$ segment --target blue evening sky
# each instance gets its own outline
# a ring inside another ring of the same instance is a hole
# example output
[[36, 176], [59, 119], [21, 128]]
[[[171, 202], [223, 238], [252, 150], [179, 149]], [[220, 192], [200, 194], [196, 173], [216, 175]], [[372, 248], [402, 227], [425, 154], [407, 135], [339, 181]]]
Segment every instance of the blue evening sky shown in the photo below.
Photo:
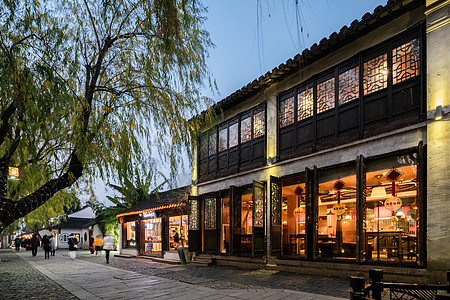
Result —
[[[338, 32], [345, 25], [350, 25], [353, 20], [360, 19], [367, 12], [372, 13], [377, 6], [386, 4], [388, 0], [298, 0], [299, 10], [296, 9], [295, 0], [229, 0], [225, 1], [215, 0], [204, 0], [204, 6], [208, 9], [206, 26], [216, 47], [210, 50], [210, 56], [208, 64], [218, 85], [220, 95], [214, 95], [205, 88], [205, 94], [213, 98], [216, 102], [222, 99], [281, 64], [315, 43], [319, 43], [322, 38], [327, 37], [334, 32]], [[303, 28], [303, 32], [297, 30], [297, 19]], [[259, 27], [257, 15], [259, 11]]]

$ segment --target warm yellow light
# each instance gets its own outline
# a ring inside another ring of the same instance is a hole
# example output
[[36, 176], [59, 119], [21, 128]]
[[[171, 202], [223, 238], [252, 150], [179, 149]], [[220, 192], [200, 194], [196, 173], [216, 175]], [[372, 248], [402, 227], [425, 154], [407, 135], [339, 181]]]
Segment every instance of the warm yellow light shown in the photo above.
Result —
[[19, 168], [15, 167], [9, 167], [9, 176], [18, 178], [19, 176]]

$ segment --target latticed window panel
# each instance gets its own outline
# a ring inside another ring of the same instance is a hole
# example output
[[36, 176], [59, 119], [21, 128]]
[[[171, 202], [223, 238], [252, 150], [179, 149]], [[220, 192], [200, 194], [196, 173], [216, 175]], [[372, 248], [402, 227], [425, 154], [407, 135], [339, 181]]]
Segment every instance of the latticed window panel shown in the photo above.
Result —
[[290, 125], [294, 123], [294, 97], [291, 97], [287, 99], [280, 102], [280, 127], [284, 127]]
[[205, 134], [201, 137], [200, 142], [200, 157], [203, 158], [207, 157], [208, 155], [208, 136], [209, 135]]
[[298, 105], [298, 121], [300, 121], [308, 118], [313, 116], [313, 109], [314, 103], [313, 88], [311, 87], [299, 93], [298, 96], [297, 107]]
[[336, 79], [332, 78], [328, 80], [321, 83], [317, 85], [317, 113], [325, 112], [326, 111], [334, 108], [335, 106], [335, 80]]
[[359, 66], [358, 66], [339, 74], [339, 105], [341, 105], [350, 102], [359, 98]]
[[263, 136], [265, 133], [265, 112], [263, 111], [260, 112], [255, 114], [253, 118], [254, 118], [253, 123], [253, 138], [257, 138]]
[[228, 133], [227, 128], [224, 128], [220, 130], [219, 135], [219, 141], [218, 148], [219, 152], [222, 151], [226, 150], [228, 148], [227, 144], [228, 140]]
[[235, 123], [229, 127], [229, 148], [231, 148], [238, 145], [238, 123]]
[[393, 50], [393, 55], [392, 59], [393, 63], [392, 69], [393, 73], [393, 84], [399, 83], [412, 78], [420, 74], [420, 48], [419, 39], [414, 39], [394, 49]]
[[241, 120], [241, 143], [243, 143], [251, 140], [251, 117], [244, 118], [246, 119]]
[[254, 214], [253, 219], [254, 223], [253, 226], [256, 227], [263, 227], [264, 225], [264, 190], [259, 188], [255, 189], [255, 193]]
[[282, 201], [281, 197], [281, 193], [279, 184], [272, 182], [271, 185], [271, 195], [272, 209], [271, 213], [272, 223], [274, 225], [281, 225], [281, 212], [280, 207], [281, 209], [281, 201]]
[[198, 200], [189, 200], [189, 229], [192, 230], [200, 230], [199, 214], [198, 207]]
[[378, 91], [387, 87], [387, 79], [388, 75], [387, 62], [387, 54], [385, 53], [365, 62], [364, 63], [363, 83], [363, 87], [364, 95], [367, 95], [374, 92]]
[[216, 132], [211, 132], [209, 136], [209, 144], [208, 151], [209, 155], [212, 155], [216, 153], [216, 146], [217, 136]]
[[216, 229], [216, 199], [214, 198], [209, 198], [205, 199], [205, 229], [208, 230], [212, 230]]

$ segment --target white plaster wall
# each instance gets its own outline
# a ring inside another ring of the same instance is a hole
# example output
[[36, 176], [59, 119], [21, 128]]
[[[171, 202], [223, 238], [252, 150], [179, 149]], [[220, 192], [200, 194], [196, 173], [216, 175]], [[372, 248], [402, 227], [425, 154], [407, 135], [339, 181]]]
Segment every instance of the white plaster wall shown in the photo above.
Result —
[[57, 237], [58, 239], [58, 249], [68, 249], [69, 247], [67, 241], [68, 236], [72, 233], [76, 234], [80, 234], [80, 238], [81, 238], [83, 233], [82, 229], [61, 229], [61, 230]]

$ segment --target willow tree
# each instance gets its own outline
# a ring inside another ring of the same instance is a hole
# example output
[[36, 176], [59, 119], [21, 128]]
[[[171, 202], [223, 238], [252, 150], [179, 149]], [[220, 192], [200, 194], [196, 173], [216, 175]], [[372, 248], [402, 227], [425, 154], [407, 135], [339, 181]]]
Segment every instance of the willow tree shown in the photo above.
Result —
[[[8, 225], [44, 204], [57, 193], [63, 191], [85, 176], [96, 176], [106, 179], [113, 178], [120, 181], [138, 167], [144, 174], [155, 170], [151, 160], [155, 155], [162, 156], [170, 162], [171, 170], [175, 172], [181, 150], [189, 145], [194, 123], [185, 121], [204, 108], [208, 101], [199, 94], [199, 87], [205, 83], [211, 85], [211, 78], [205, 63], [208, 48], [211, 44], [208, 34], [203, 28], [205, 10], [197, 0], [115, 0], [62, 0], [49, 3], [43, 0], [25, 1], [3, 0], [1, 4], [0, 57], [2, 72], [0, 87], [1, 106], [0, 143], [0, 232]], [[19, 182], [13, 189], [5, 170], [12, 165], [19, 166], [22, 174]]]

